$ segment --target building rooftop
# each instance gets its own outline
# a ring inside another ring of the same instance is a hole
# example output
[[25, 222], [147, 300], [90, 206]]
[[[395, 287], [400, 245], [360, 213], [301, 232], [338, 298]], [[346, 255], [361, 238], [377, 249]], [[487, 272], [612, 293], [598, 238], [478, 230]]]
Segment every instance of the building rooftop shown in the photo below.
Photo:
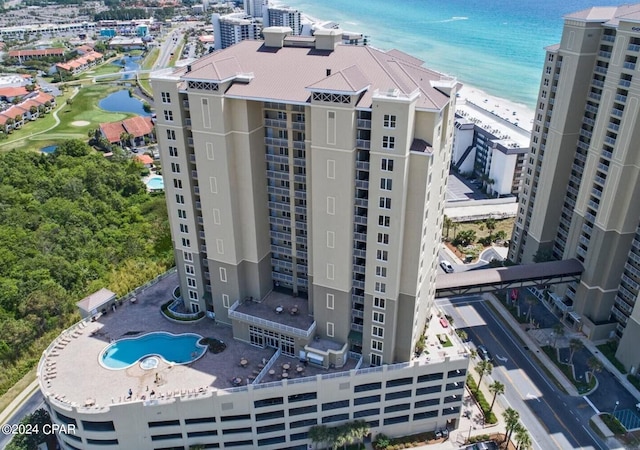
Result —
[[626, 4], [621, 6], [593, 7], [565, 15], [564, 19], [578, 20], [588, 22], [603, 22], [613, 26], [617, 26], [621, 20], [635, 22], [640, 22], [640, 4]]
[[368, 46], [336, 45], [334, 50], [324, 50], [306, 47], [267, 47], [263, 41], [247, 40], [203, 57], [184, 68], [174, 70], [171, 75], [157, 72], [156, 77], [180, 78], [186, 80], [221, 83], [242, 74], [252, 73], [253, 77], [247, 82], [233, 82], [226, 92], [226, 96], [298, 103], [307, 103], [311, 96], [310, 89], [317, 87], [317, 91], [354, 92], [366, 89], [357, 104], [361, 107], [371, 107], [375, 91], [386, 92], [397, 91], [400, 97], [408, 98], [418, 93], [417, 108], [440, 111], [449, 101], [449, 95], [438, 87], [445, 81], [453, 86], [456, 80], [422, 66], [422, 61], [396, 50], [385, 52]]
[[[282, 355], [273, 348], [262, 348], [234, 339], [232, 327], [217, 324], [207, 316], [197, 323], [178, 323], [167, 320], [159, 312], [161, 305], [171, 298], [171, 292], [177, 284], [177, 275], [173, 273], [132, 297], [135, 301], [125, 300], [117, 308], [99, 316], [95, 321], [88, 320], [78, 323], [60, 335], [45, 351], [38, 367], [41, 391], [61, 407], [87, 408], [96, 411], [114, 404], [165, 399], [178, 396], [191, 397], [212, 395], [213, 391], [246, 389], [247, 384], [284, 383], [283, 376], [286, 371], [289, 378], [304, 378], [324, 376], [360, 368], [361, 360], [351, 359], [341, 368], [325, 368]], [[160, 358], [157, 367], [145, 371], [139, 362], [125, 369], [114, 370], [105, 368], [99, 361], [103, 350], [115, 340], [143, 335], [155, 331], [163, 331], [175, 334], [192, 333], [223, 341], [227, 348], [217, 355], [209, 351], [192, 363], [181, 365], [169, 364]], [[425, 351], [415, 357], [411, 363], [425, 364], [449, 358], [454, 359], [467, 358], [467, 347], [458, 340], [453, 328], [434, 315], [428, 328]], [[278, 315], [272, 307], [277, 304], [289, 305], [282, 293], [276, 292], [260, 303], [240, 305], [243, 311], [262, 311], [274, 315], [273, 320], [283, 321], [305, 321], [297, 326], [303, 327], [312, 322], [304, 302], [300, 300], [298, 314], [292, 314], [287, 310]], [[335, 342], [312, 341], [312, 346], [334, 348]]]

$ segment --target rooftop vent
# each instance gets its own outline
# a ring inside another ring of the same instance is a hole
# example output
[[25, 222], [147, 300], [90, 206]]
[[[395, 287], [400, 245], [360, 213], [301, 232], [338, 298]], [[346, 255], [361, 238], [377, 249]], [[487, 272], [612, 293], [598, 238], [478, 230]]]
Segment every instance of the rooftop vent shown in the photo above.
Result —
[[331, 69], [326, 69], [326, 76], [330, 76], [332, 72]]

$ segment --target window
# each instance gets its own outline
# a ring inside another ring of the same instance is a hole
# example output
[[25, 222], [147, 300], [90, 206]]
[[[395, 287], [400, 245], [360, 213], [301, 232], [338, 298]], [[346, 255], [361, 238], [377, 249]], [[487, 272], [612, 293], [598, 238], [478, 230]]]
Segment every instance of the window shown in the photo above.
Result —
[[377, 260], [382, 261], [387, 261], [388, 259], [388, 251], [384, 250], [377, 250]]
[[385, 283], [377, 282], [375, 284], [375, 291], [381, 293], [385, 293], [386, 291], [386, 285]]
[[187, 274], [194, 275], [195, 273], [194, 266], [190, 265], [185, 265], [185, 271]]
[[178, 179], [173, 179], [174, 188], [178, 189], [182, 189], [182, 180]]
[[178, 157], [178, 150], [176, 147], [170, 146], [168, 147], [169, 151], [169, 155], [172, 157]]
[[389, 234], [385, 233], [378, 233], [377, 238], [377, 242], [383, 244], [388, 245], [389, 243]]
[[171, 103], [170, 93], [168, 92], [163, 92], [161, 93], [162, 103], [169, 104]]
[[196, 300], [198, 299], [198, 295], [196, 291], [190, 290], [189, 291], [189, 298], [192, 300]]
[[183, 223], [180, 223], [179, 225], [181, 233], [188, 233], [188, 225]]
[[371, 342], [371, 346], [372, 350], [383, 351], [383, 342], [378, 340], [372, 340]]
[[166, 130], [167, 135], [167, 139], [170, 140], [176, 140], [176, 137], [175, 130]]
[[374, 297], [374, 299], [373, 306], [377, 308], [384, 309], [385, 307], [385, 300], [384, 298]]
[[382, 338], [384, 337], [384, 328], [382, 327], [376, 326], [372, 326], [372, 335], [375, 336]]
[[381, 355], [376, 354], [372, 353], [370, 356], [370, 365], [373, 366], [380, 366], [382, 363], [382, 359]]
[[382, 209], [391, 209], [391, 198], [385, 197], [379, 197], [379, 207]]
[[180, 165], [177, 163], [171, 163], [171, 171], [174, 173], [180, 173]]
[[382, 148], [385, 149], [389, 149], [391, 150], [395, 148], [395, 137], [389, 136], [383, 136], [382, 141]]
[[335, 197], [327, 197], [327, 214], [332, 215], [336, 214], [335, 213]]
[[197, 284], [195, 279], [193, 278], [187, 278], [187, 283], [189, 287], [197, 287]]
[[327, 178], [331, 179], [335, 179], [335, 160], [327, 160]]
[[386, 190], [391, 191], [392, 189], [392, 180], [388, 178], [382, 178], [380, 184], [380, 189], [382, 190]]
[[382, 277], [386, 277], [387, 275], [387, 268], [382, 266], [376, 266], [376, 276]]
[[183, 252], [183, 257], [185, 261], [193, 261], [193, 254], [189, 252]]
[[332, 294], [327, 294], [326, 299], [326, 305], [327, 309], [331, 309], [332, 311], [334, 308], [334, 295]]
[[384, 216], [380, 215], [379, 218], [379, 225], [385, 227], [389, 227], [390, 225], [390, 216]]
[[164, 117], [165, 121], [169, 121], [172, 122], [173, 120], [173, 112], [170, 110], [164, 110], [163, 113], [164, 113]]
[[227, 282], [227, 275], [226, 268], [220, 268], [219, 270], [220, 278], [221, 282]]
[[328, 338], [329, 337], [334, 337], [334, 323], [332, 322], [327, 322], [326, 330]]
[[180, 204], [184, 204], [185, 203], [184, 196], [179, 194], [176, 194], [176, 203]]
[[185, 247], [189, 248], [190, 246], [190, 240], [186, 238], [182, 238], [182, 245]]
[[396, 116], [394, 115], [385, 114], [383, 117], [383, 126], [386, 128], [395, 128], [396, 126]]
[[334, 248], [335, 244], [335, 233], [332, 231], [327, 231], [327, 247], [330, 248]]
[[186, 212], [187, 211], [180, 209], [177, 210], [178, 214], [178, 217], [181, 219], [186, 219], [187, 217]]
[[384, 313], [376, 311], [374, 311], [372, 316], [372, 320], [375, 322], [380, 323], [384, 323]]
[[391, 172], [393, 171], [394, 161], [393, 159], [389, 159], [383, 158], [381, 161], [381, 170], [383, 171], [387, 171]]

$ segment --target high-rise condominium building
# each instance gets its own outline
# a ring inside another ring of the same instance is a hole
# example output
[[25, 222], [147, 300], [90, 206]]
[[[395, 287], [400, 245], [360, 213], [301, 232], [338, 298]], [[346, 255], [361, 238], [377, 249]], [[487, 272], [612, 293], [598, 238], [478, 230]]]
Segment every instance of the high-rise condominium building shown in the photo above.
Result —
[[640, 4], [615, 7], [596, 7], [567, 15], [560, 44], [548, 47], [540, 88], [532, 138], [518, 215], [509, 256], [513, 261], [524, 262], [551, 257], [558, 259], [576, 258], [584, 264], [584, 272], [580, 282], [567, 287], [563, 293], [583, 331], [593, 339], [616, 337], [620, 340], [617, 356], [629, 370], [640, 366], [640, 353], [636, 344], [640, 339], [640, 308], [636, 305], [640, 287], [640, 204], [636, 197], [640, 189], [637, 138], [640, 128], [637, 104], [640, 99], [640, 77], [637, 62], [640, 52]]
[[[64, 449], [124, 448], [129, 449], [188, 448], [309, 448], [314, 425], [333, 427], [364, 420], [373, 434], [402, 435], [457, 427], [469, 361], [468, 352], [446, 319], [433, 306], [437, 259], [452, 138], [457, 82], [421, 66], [423, 62], [397, 51], [384, 52], [365, 46], [340, 45], [342, 30], [318, 30], [313, 38], [289, 36], [290, 28], [265, 28], [265, 41], [245, 41], [206, 56], [188, 66], [155, 73], [152, 78], [158, 119], [157, 130], [181, 296], [188, 310], [209, 313], [190, 325], [165, 322], [149, 301], [171, 293], [147, 286], [147, 296], [100, 314], [93, 296], [82, 301], [94, 317], [63, 333], [44, 353], [38, 368], [40, 384], [55, 423], [75, 425], [74, 433], [59, 434]], [[123, 359], [118, 346], [181, 338], [197, 345], [177, 356]], [[201, 347], [199, 337], [215, 339], [219, 354]], [[183, 335], [155, 333], [158, 329]]]
[[259, 39], [263, 25], [261, 20], [244, 13], [235, 13], [224, 15], [214, 13], [212, 16], [212, 24], [214, 32], [214, 48], [217, 50], [224, 49], [244, 40], [255, 40]]
[[292, 29], [292, 35], [299, 35], [301, 31], [301, 12], [297, 9], [285, 6], [280, 6], [278, 7], [275, 6], [267, 8], [263, 18], [264, 27], [283, 26], [288, 27]]

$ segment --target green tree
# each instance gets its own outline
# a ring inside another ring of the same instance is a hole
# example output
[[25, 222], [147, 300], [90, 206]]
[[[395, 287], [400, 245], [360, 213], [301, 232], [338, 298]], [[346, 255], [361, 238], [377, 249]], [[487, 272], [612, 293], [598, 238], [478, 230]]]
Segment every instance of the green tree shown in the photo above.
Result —
[[504, 394], [505, 390], [505, 385], [500, 382], [496, 380], [490, 385], [489, 386], [489, 391], [493, 394], [493, 398], [489, 410], [492, 411], [498, 394]]
[[584, 348], [584, 344], [581, 339], [576, 338], [572, 338], [569, 343], [570, 352], [569, 359], [569, 364], [572, 364], [573, 360], [573, 358], [576, 352], [581, 350]]
[[449, 236], [449, 232], [451, 227], [452, 227], [453, 223], [452, 219], [450, 218], [446, 215], [444, 215], [443, 223], [445, 230], [445, 235], [448, 240]]
[[330, 436], [328, 427], [324, 425], [317, 425], [310, 427], [308, 435], [314, 445], [315, 445], [316, 449], [318, 445], [329, 441]]
[[525, 303], [526, 303], [528, 307], [527, 311], [526, 320], [531, 323], [532, 319], [532, 310], [533, 306], [537, 303], [537, 299], [535, 296], [531, 295], [525, 295]]
[[484, 222], [486, 227], [489, 232], [488, 241], [492, 243], [492, 234], [495, 229], [497, 225], [496, 219], [492, 218], [486, 218]]
[[517, 450], [531, 450], [533, 443], [531, 437], [527, 429], [523, 425], [519, 424], [518, 425], [515, 430], [515, 441], [517, 446]]
[[503, 412], [503, 417], [505, 421], [506, 433], [505, 438], [503, 442], [509, 442], [512, 434], [515, 431], [519, 424], [519, 416], [520, 418], [519, 412], [514, 409], [510, 407]]
[[533, 261], [536, 263], [546, 262], [555, 260], [555, 257], [553, 255], [553, 251], [550, 249], [539, 248], [533, 257]]
[[66, 100], [66, 104], [71, 107], [73, 104], [73, 98], [69, 98]]
[[592, 356], [587, 360], [587, 364], [589, 368], [589, 377], [595, 376], [595, 374], [603, 370], [603, 365], [602, 361], [598, 358], [594, 356]]
[[476, 238], [476, 232], [473, 230], [464, 230], [459, 232], [456, 236], [453, 241], [454, 245], [458, 245], [467, 246], [475, 242]]
[[485, 375], [489, 375], [491, 374], [493, 369], [493, 365], [490, 361], [482, 360], [474, 367], [474, 369], [479, 375], [478, 386], [480, 386], [482, 379]]

